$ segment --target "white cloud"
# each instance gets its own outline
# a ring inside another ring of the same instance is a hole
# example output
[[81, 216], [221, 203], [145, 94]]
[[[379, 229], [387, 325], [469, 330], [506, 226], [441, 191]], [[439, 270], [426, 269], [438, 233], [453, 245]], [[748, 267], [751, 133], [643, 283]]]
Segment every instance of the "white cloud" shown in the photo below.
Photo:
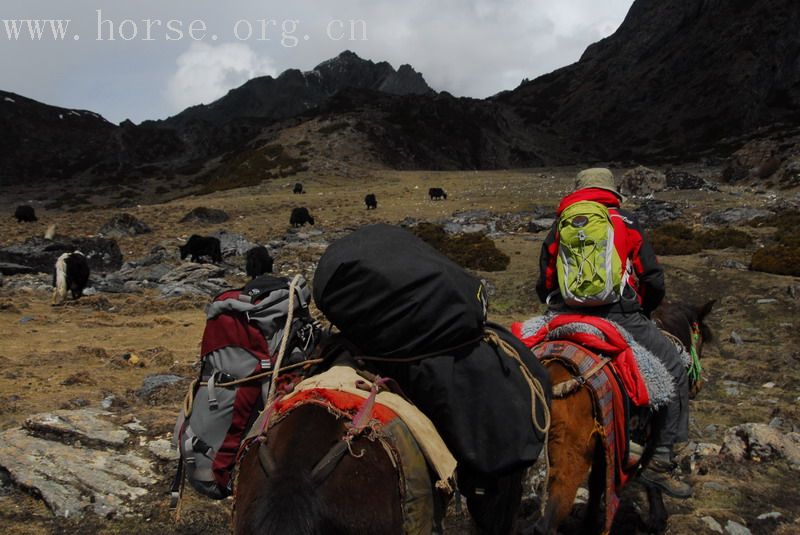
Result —
[[271, 59], [265, 56], [256, 54], [248, 45], [241, 43], [227, 43], [216, 45], [194, 42], [189, 49], [177, 58], [177, 70], [169, 79], [166, 90], [166, 96], [174, 111], [179, 111], [189, 106], [209, 103], [225, 95], [229, 90], [239, 86], [250, 79], [259, 76], [277, 74]]

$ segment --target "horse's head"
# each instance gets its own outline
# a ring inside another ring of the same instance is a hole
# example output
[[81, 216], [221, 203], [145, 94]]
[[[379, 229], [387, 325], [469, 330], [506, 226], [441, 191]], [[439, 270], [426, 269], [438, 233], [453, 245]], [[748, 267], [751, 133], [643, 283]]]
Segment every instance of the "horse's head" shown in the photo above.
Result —
[[712, 312], [715, 299], [700, 306], [696, 306], [683, 303], [675, 303], [665, 302], [654, 311], [652, 317], [663, 329], [676, 337], [692, 357], [692, 361], [688, 371], [689, 375], [689, 395], [692, 400], [700, 391], [704, 382], [701, 375], [702, 367], [700, 361], [702, 357], [704, 344], [712, 340], [713, 335], [711, 330], [704, 320]]

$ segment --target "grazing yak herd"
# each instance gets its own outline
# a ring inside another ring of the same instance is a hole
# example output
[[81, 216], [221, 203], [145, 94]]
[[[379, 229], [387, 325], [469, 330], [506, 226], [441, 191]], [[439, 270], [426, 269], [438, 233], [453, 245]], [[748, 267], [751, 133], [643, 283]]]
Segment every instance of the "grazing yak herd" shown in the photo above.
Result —
[[[65, 302], [69, 291], [74, 299], [81, 297], [89, 281], [90, 269], [87, 259], [80, 251], [62, 254], [55, 263], [53, 275], [53, 305]], [[193, 234], [184, 245], [179, 246], [181, 260], [188, 258], [193, 262], [201, 262], [202, 257], [208, 257], [214, 264], [223, 262], [220, 239], [213, 237]], [[272, 273], [274, 260], [264, 246], [256, 246], [246, 252], [246, 274], [253, 279], [265, 273]], [[306, 224], [315, 225], [315, 220], [306, 207], [297, 207], [292, 210], [290, 217], [290, 225], [295, 228], [301, 227]], [[29, 223], [38, 221], [34, 208], [29, 205], [21, 205], [16, 207], [13, 217], [20, 223]], [[427, 191], [431, 200], [447, 200], [447, 194], [441, 187], [432, 187]], [[377, 209], [378, 203], [375, 193], [369, 193], [363, 198], [367, 210]], [[293, 188], [293, 194], [306, 194], [303, 184], [297, 182]]]

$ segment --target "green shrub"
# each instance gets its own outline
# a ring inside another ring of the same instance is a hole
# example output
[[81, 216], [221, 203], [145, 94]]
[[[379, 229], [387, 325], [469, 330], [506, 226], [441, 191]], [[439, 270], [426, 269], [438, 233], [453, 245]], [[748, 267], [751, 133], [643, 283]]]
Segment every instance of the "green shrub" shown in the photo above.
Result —
[[776, 232], [772, 237], [778, 244], [790, 247], [800, 247], [800, 234], [797, 230], [800, 225], [800, 214], [796, 211], [786, 211], [770, 216], [757, 218], [751, 221], [750, 225], [756, 227], [776, 227]]
[[480, 233], [461, 234], [452, 236], [446, 233], [442, 226], [430, 223], [421, 223], [413, 229], [415, 235], [441, 252], [453, 261], [465, 268], [483, 271], [501, 271], [506, 270], [510, 262], [510, 258], [498, 249], [493, 241], [484, 234]]
[[743, 231], [727, 227], [722, 229], [713, 229], [696, 233], [696, 239], [700, 241], [705, 249], [722, 249], [730, 247], [739, 248], [745, 248], [752, 245], [753, 241], [751, 237]]
[[754, 253], [752, 258], [750, 268], [751, 270], [783, 275], [796, 276], [800, 276], [800, 247], [779, 246], [763, 247]]
[[651, 242], [657, 255], [684, 255], [695, 254], [704, 249], [722, 249], [730, 247], [745, 248], [752, 244], [752, 239], [746, 232], [728, 227], [695, 232], [692, 228], [676, 223], [670, 223], [655, 229], [650, 235]]

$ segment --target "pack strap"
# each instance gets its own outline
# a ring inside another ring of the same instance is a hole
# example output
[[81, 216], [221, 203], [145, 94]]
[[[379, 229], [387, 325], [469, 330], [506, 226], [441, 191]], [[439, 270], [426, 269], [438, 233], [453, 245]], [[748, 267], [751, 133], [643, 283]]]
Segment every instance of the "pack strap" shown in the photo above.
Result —
[[558, 398], [564, 398], [586, 383], [589, 379], [597, 373], [607, 364], [612, 360], [608, 358], [602, 357], [595, 365], [582, 374], [574, 376], [567, 380], [552, 386], [553, 392], [553, 397]]
[[[253, 382], [261, 382], [265, 379], [269, 379], [274, 374], [274, 370], [264, 372], [239, 379], [235, 379], [223, 382], [215, 382], [213, 387], [226, 388]], [[184, 397], [183, 408], [186, 419], [191, 415], [194, 402], [195, 393], [199, 387], [204, 387], [208, 386], [208, 382], [195, 379], [190, 384]], [[311, 359], [283, 367], [281, 371], [288, 371], [300, 368], [309, 368], [323, 362], [322, 358]]]

